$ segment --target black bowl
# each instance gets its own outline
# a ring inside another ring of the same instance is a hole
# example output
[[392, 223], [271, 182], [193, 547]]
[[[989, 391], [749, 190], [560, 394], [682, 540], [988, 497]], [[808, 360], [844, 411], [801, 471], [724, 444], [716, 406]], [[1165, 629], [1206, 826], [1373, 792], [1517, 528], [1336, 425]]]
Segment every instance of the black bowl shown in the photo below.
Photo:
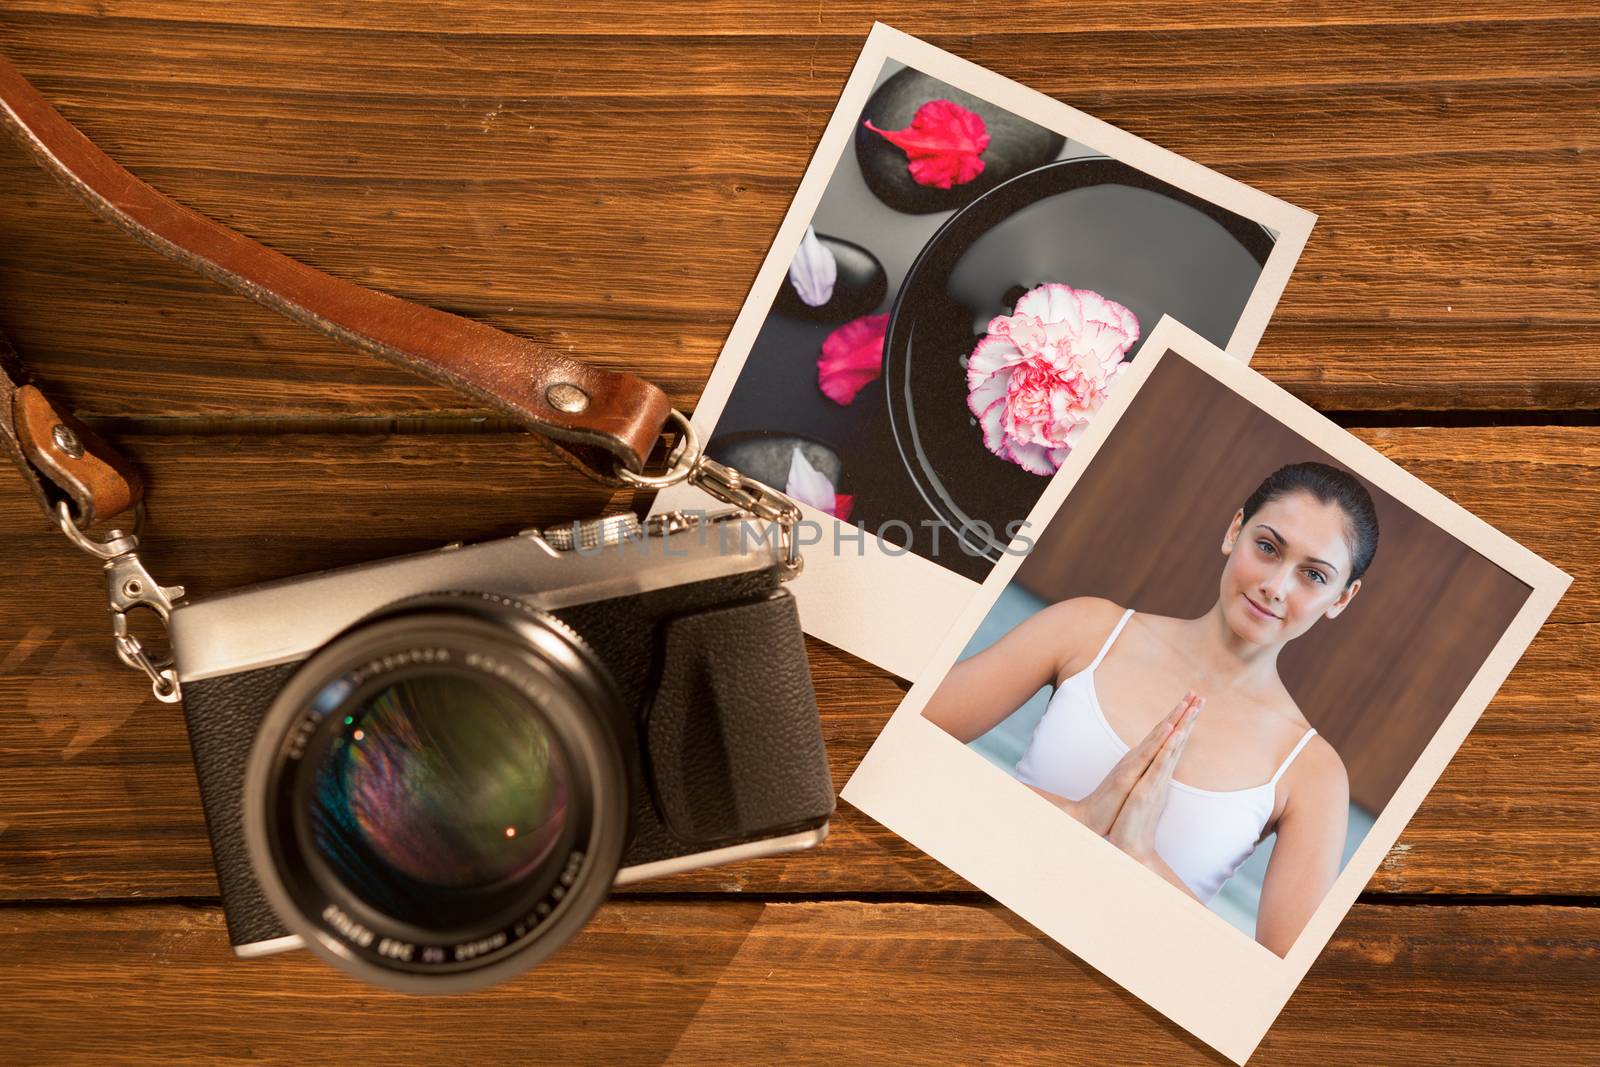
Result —
[[893, 305], [884, 348], [884, 381], [892, 433], [909, 476], [928, 505], [971, 549], [996, 562], [1008, 542], [1006, 526], [1027, 516], [1048, 481], [990, 453], [967, 406], [966, 359], [993, 316], [1010, 313], [1021, 292], [1051, 281], [1092, 290], [1131, 309], [1139, 320], [1142, 339], [1166, 313], [1220, 346], [1226, 346], [1274, 244], [1274, 235], [1259, 225], [1117, 161], [1104, 158], [1059, 160], [1013, 178], [951, 216], [929, 240], [909, 269]]

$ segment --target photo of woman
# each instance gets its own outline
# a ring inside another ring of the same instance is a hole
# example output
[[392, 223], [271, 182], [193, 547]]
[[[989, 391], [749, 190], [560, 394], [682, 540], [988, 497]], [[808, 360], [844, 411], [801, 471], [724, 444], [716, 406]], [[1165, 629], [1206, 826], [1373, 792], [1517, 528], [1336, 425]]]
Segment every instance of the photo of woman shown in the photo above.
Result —
[[1280, 957], [1287, 954], [1501, 632], [1529, 596], [1529, 587], [1181, 358], [1157, 366], [1059, 510], [1051, 517], [920, 714], [1186, 897], [1212, 911]]
[[841, 792], [841, 798], [938, 860], [1042, 934], [1242, 1064], [1375, 874], [1399, 878], [1429, 844], [1397, 841], [1428, 796], [1479, 810], [1487, 834], [1516, 822], [1516, 811], [1482, 809], [1471, 781], [1435, 789], [1453, 756], [1558, 598], [1570, 579], [1405, 470], [1416, 461], [1378, 428], [1351, 435], [1170, 317], [1162, 320], [968, 609], [957, 620]]
[[1043, 684], [1055, 689], [1015, 771], [1018, 779], [1184, 892], [1207, 904], [1270, 832], [1277, 836], [1258, 905], [1256, 940], [1284, 956], [1338, 873], [1346, 837], [1350, 782], [1341, 757], [1305, 718], [1277, 672], [1279, 652], [1320, 622], [1335, 620], [1355, 598], [1377, 549], [1379, 523], [1372, 499], [1357, 477], [1319, 462], [1300, 462], [1274, 470], [1238, 509], [1220, 540], [1220, 577], [1215, 601], [1205, 615], [1188, 619], [1141, 613], [1099, 597], [1075, 597], [1048, 606], [973, 657], [956, 664], [922, 714], [963, 742], [976, 740], [1018, 709]]

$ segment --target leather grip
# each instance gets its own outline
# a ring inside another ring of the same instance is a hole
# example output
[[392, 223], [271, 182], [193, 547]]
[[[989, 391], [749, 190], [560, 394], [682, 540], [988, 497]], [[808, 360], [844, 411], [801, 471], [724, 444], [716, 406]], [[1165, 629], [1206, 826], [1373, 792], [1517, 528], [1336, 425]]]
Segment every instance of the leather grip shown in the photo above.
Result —
[[103, 217], [146, 244], [222, 284], [317, 331], [454, 388], [513, 417], [561, 445], [573, 462], [609, 485], [622, 484], [610, 474], [615, 460], [634, 472], [640, 471], [666, 424], [671, 406], [662, 390], [639, 377], [596, 368], [490, 326], [363, 288], [305, 265], [178, 204], [129, 173], [65, 120], [4, 57], [0, 57], [0, 120], [45, 168]]
[[801, 628], [793, 598], [784, 591], [759, 601], [724, 606], [669, 620], [664, 627], [663, 672], [648, 711], [645, 736], [652, 781], [664, 822], [676, 837], [695, 846], [707, 848], [821, 823], [834, 811], [835, 800]]

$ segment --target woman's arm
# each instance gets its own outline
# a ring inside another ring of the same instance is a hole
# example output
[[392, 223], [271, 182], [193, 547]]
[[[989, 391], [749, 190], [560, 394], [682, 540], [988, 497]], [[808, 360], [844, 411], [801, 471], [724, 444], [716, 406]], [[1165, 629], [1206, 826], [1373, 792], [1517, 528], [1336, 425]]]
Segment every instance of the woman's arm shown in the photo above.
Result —
[[[964, 743], [972, 741], [1002, 721], [1041, 688], [1054, 683], [1063, 664], [1071, 660], [1081, 648], [1103, 637], [1115, 620], [1116, 606], [1101, 598], [1072, 598], [1045, 607], [1018, 625], [990, 647], [953, 666], [921, 714]], [[1111, 621], [1100, 624], [1102, 616], [1109, 616]]]
[[1263, 885], [1256, 924], [1256, 940], [1280, 956], [1285, 956], [1308, 920], [1317, 909], [1337, 875], [1345, 841], [1349, 815], [1349, 787], [1345, 767], [1333, 747], [1318, 737], [1304, 750], [1284, 779], [1290, 791], [1276, 829], [1277, 837]]

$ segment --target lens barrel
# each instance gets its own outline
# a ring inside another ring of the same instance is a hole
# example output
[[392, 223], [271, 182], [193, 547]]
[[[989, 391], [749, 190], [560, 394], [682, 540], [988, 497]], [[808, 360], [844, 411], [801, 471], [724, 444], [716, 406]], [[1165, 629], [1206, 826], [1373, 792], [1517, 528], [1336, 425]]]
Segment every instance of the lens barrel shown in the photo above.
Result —
[[603, 664], [560, 622], [508, 599], [488, 594], [437, 594], [410, 600], [356, 626], [320, 650], [289, 680], [262, 721], [247, 767], [244, 802], [247, 845], [256, 878], [281, 921], [316, 953], [367, 981], [411, 991], [438, 992], [483, 987], [532, 966], [573, 937], [603, 900], [614, 881], [627, 834], [629, 796], [619, 731], [626, 727], [625, 709]]

